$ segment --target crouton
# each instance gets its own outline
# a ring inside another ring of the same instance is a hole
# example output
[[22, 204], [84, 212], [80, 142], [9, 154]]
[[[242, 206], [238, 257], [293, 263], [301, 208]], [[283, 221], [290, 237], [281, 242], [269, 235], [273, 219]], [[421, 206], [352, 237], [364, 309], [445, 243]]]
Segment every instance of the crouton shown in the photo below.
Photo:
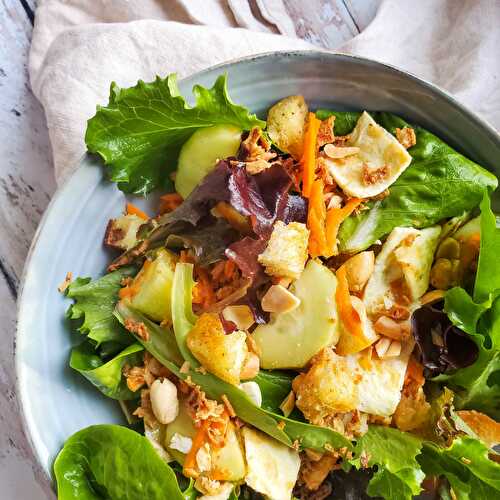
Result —
[[301, 223], [293, 222], [287, 225], [280, 221], [275, 223], [267, 248], [263, 253], [258, 256], [258, 260], [265, 268], [267, 274], [278, 277], [286, 277], [294, 279], [298, 278], [304, 269], [308, 254], [307, 250], [308, 246], [309, 232], [305, 225]]

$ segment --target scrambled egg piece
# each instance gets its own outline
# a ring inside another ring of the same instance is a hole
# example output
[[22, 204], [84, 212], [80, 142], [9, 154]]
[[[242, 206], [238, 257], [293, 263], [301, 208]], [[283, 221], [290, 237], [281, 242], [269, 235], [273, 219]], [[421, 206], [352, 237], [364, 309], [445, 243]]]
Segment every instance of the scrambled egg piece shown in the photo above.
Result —
[[433, 226], [422, 230], [400, 227], [393, 229], [376, 258], [374, 270], [365, 288], [363, 298], [368, 314], [373, 315], [389, 309], [396, 303], [406, 302], [401, 305], [409, 306], [414, 303], [425, 293], [429, 286], [429, 276], [435, 250], [437, 246], [441, 230], [440, 226]]
[[273, 276], [297, 279], [303, 271], [308, 254], [307, 250], [308, 246], [309, 231], [304, 224], [295, 222], [290, 223], [287, 225], [281, 221], [275, 223], [267, 248], [263, 253], [258, 256], [258, 261], [266, 268], [266, 273]]
[[226, 335], [218, 315], [213, 313], [204, 313], [198, 319], [192, 330], [187, 334], [187, 345], [194, 356], [202, 365], [206, 370], [231, 384], [238, 385], [240, 381], [240, 375], [248, 350], [246, 344], [246, 334], [241, 331], [237, 331], [230, 334]]
[[308, 372], [299, 375], [293, 382], [293, 388], [296, 394], [296, 405], [304, 414], [310, 422], [321, 425], [328, 421], [330, 417], [338, 413], [349, 412], [355, 410], [377, 416], [386, 417], [393, 415], [400, 400], [406, 369], [413, 343], [407, 343], [398, 357], [368, 360], [364, 353], [359, 353], [346, 356], [339, 356], [330, 349], [326, 349], [319, 354], [313, 362]]
[[346, 147], [359, 147], [359, 153], [342, 158], [333, 158], [325, 157], [325, 162], [329, 173], [346, 194], [352, 197], [366, 198], [375, 196], [381, 193], [397, 180], [397, 179], [411, 163], [411, 156], [392, 134], [376, 123], [370, 115], [365, 111], [361, 116], [345, 144]]
[[251, 488], [273, 500], [290, 500], [294, 486], [297, 480], [300, 467], [299, 453], [293, 449], [258, 431], [245, 426], [242, 431], [244, 440], [247, 465], [247, 474], [244, 480]]

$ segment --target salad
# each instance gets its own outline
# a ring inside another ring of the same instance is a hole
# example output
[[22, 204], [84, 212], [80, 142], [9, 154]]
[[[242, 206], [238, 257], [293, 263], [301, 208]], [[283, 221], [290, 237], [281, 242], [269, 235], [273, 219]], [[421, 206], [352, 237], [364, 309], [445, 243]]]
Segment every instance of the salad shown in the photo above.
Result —
[[68, 277], [59, 289], [72, 301], [67, 314], [81, 335], [68, 364], [122, 409], [128, 425], [93, 425], [68, 438], [54, 464], [59, 499], [270, 499], [381, 498], [399, 500], [418, 497], [452, 499], [491, 499], [500, 497], [500, 456], [494, 449], [500, 440], [500, 230], [490, 204], [498, 179], [426, 130], [388, 112], [311, 110], [302, 96], [287, 96], [267, 110], [265, 121], [230, 100], [224, 74], [209, 88], [194, 86], [195, 104], [190, 107], [177, 89], [175, 75], [126, 89], [112, 85], [109, 104], [89, 120], [86, 136], [88, 151], [101, 156], [104, 169], [122, 192], [146, 197], [151, 192], [161, 193], [154, 213], [146, 213], [131, 202], [107, 226], [103, 244], [112, 250], [107, 272], [97, 279]]

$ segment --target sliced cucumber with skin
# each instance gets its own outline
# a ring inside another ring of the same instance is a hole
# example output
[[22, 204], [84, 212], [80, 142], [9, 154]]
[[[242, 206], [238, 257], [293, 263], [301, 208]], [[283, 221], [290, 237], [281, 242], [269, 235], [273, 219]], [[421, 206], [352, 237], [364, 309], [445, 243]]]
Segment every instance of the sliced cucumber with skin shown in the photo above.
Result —
[[310, 260], [301, 275], [290, 287], [290, 291], [300, 299], [300, 305], [295, 309], [289, 312], [278, 314], [271, 314], [271, 319], [269, 323], [260, 325], [253, 331], [252, 338], [256, 343], [260, 353], [261, 367], [267, 369], [299, 369], [305, 366], [315, 354], [328, 345], [335, 345], [339, 338], [340, 332], [335, 299], [337, 280], [335, 276], [327, 267], [316, 261]]
[[211, 127], [197, 130], [184, 144], [181, 149], [179, 156], [175, 182], [176, 191], [185, 199], [207, 174], [213, 169], [216, 164], [217, 160], [236, 155], [240, 145], [242, 130], [235, 126], [231, 125], [219, 125]]
[[130, 301], [131, 307], [144, 314], [153, 320], [159, 322], [164, 320], [171, 321], [171, 298], [172, 286], [177, 256], [171, 252], [165, 249], [160, 249], [157, 253], [157, 257], [152, 261], [147, 261], [130, 286], [133, 291]]

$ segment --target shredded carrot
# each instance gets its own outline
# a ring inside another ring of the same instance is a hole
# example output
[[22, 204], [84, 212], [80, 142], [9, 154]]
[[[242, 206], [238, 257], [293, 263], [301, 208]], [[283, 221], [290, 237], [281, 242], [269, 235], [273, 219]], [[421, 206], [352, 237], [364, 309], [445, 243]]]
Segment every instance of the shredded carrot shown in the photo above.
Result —
[[313, 258], [324, 255], [327, 249], [327, 243], [325, 229], [326, 210], [324, 198], [324, 184], [322, 179], [318, 179], [314, 181], [311, 189], [309, 201], [307, 222], [307, 226], [310, 232], [309, 241], [309, 255]]
[[169, 193], [160, 197], [159, 213], [160, 215], [171, 212], [177, 208], [183, 201], [183, 198], [177, 193]]
[[192, 477], [196, 475], [196, 455], [200, 448], [204, 445], [208, 438], [207, 433], [210, 423], [208, 420], [203, 420], [201, 425], [196, 434], [192, 442], [191, 448], [187, 454], [185, 458], [183, 469], [183, 473], [188, 477]]
[[359, 315], [352, 305], [348, 284], [345, 267], [342, 266], [336, 271], [337, 283], [335, 298], [340, 319], [343, 325], [350, 334], [363, 338], [363, 331], [361, 321]]
[[302, 191], [303, 196], [308, 197], [310, 196], [315, 176], [316, 164], [317, 142], [318, 131], [322, 121], [318, 120], [313, 112], [309, 112], [307, 121], [306, 130], [304, 135], [303, 148], [303, 154], [301, 160], [303, 178]]
[[241, 214], [228, 203], [224, 202], [218, 202], [215, 207], [215, 209], [221, 217], [222, 217], [235, 229], [243, 234], [250, 234], [252, 231], [251, 223], [249, 217], [244, 216]]
[[360, 198], [352, 198], [341, 208], [333, 208], [329, 209], [326, 215], [326, 243], [328, 250], [325, 256], [328, 257], [338, 254], [337, 243], [337, 237], [340, 226], [345, 219], [353, 212], [355, 208], [359, 206], [362, 201]]
[[196, 279], [196, 283], [193, 289], [193, 303], [201, 305], [203, 308], [207, 308], [215, 302], [215, 296], [212, 284], [209, 273], [204, 269], [196, 266], [195, 271]]
[[144, 212], [130, 202], [126, 202], [126, 213], [129, 215], [135, 215], [145, 220], [149, 220], [149, 216]]
[[425, 379], [423, 373], [423, 365], [416, 360], [412, 355], [407, 366], [405, 378], [405, 384], [408, 384], [412, 380], [416, 382], [420, 386], [424, 385]]

